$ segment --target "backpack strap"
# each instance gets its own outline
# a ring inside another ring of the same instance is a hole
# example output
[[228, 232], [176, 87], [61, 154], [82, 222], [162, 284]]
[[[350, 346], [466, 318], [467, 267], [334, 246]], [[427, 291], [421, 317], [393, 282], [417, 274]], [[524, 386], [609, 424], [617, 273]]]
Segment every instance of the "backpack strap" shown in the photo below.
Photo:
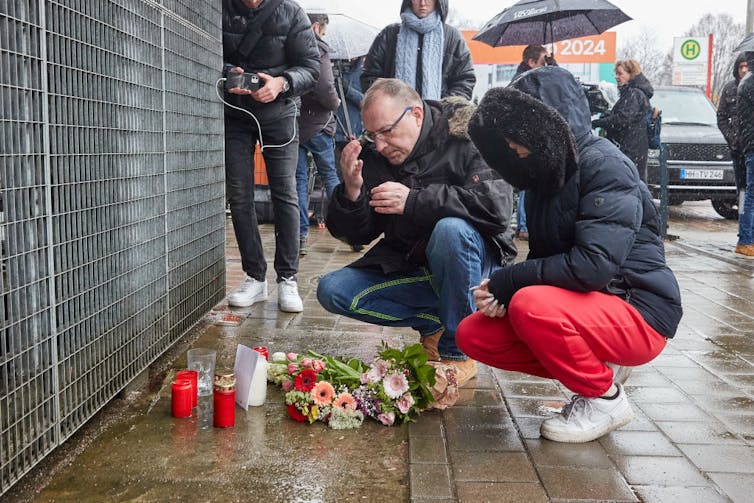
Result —
[[247, 27], [246, 33], [239, 43], [235, 53], [244, 58], [248, 57], [262, 37], [262, 30], [261, 28], [274, 11], [279, 7], [283, 0], [265, 0], [270, 3], [257, 15], [254, 17]]

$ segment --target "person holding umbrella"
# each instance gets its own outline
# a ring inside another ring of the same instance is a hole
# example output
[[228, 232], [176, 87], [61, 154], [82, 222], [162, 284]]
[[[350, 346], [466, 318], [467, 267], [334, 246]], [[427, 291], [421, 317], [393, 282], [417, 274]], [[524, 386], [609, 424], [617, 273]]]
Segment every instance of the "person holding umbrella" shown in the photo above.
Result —
[[490, 89], [469, 121], [468, 133], [489, 166], [515, 187], [527, 190], [531, 211], [528, 216], [530, 253], [525, 261], [503, 267], [474, 289], [477, 312], [464, 319], [457, 328], [456, 343], [466, 355], [493, 367], [556, 379], [576, 394], [560, 413], [545, 420], [540, 427], [541, 436], [559, 442], [589, 442], [632, 421], [633, 413], [615, 367], [643, 365], [657, 356], [675, 334], [682, 315], [680, 292], [673, 272], [666, 266], [657, 213], [651, 195], [626, 156], [610, 142], [591, 133], [589, 104], [581, 86], [566, 69], [549, 66], [526, 72], [508, 88]]
[[614, 142], [629, 159], [633, 162], [637, 169], [641, 180], [646, 183], [647, 175], [647, 163], [649, 144], [647, 133], [647, 119], [650, 109], [650, 100], [654, 93], [652, 85], [642, 72], [640, 64], [636, 60], [628, 59], [615, 62], [615, 75], [619, 91], [619, 98], [610, 112], [606, 112], [602, 117], [592, 121], [592, 128], [604, 128], [608, 139]]
[[398, 78], [417, 90], [423, 99], [437, 100], [449, 96], [460, 96], [470, 100], [476, 80], [470, 52], [464, 38], [458, 30], [444, 22], [448, 13], [448, 0], [403, 0], [401, 7], [401, 22], [388, 25], [377, 35], [366, 57], [361, 78], [362, 89], [365, 93], [377, 78]]

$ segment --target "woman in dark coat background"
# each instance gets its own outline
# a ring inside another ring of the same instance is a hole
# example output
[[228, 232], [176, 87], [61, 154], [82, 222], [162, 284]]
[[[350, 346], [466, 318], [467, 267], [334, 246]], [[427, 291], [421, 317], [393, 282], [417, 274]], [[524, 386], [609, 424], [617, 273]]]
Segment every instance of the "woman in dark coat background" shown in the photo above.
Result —
[[366, 57], [361, 78], [362, 89], [365, 93], [377, 78], [397, 78], [409, 84], [425, 99], [437, 100], [450, 96], [460, 96], [470, 100], [476, 80], [470, 52], [465, 40], [459, 30], [445, 23], [448, 12], [448, 0], [432, 0], [423, 3], [416, 0], [403, 0], [401, 7], [401, 22], [388, 25], [377, 35]]
[[605, 129], [608, 139], [616, 143], [622, 152], [635, 164], [641, 180], [646, 183], [647, 175], [648, 138], [647, 133], [647, 119], [650, 108], [650, 101], [654, 92], [652, 85], [642, 72], [640, 64], [633, 59], [617, 61], [614, 68], [620, 96], [610, 112], [596, 120], [592, 121], [592, 128], [600, 127]]

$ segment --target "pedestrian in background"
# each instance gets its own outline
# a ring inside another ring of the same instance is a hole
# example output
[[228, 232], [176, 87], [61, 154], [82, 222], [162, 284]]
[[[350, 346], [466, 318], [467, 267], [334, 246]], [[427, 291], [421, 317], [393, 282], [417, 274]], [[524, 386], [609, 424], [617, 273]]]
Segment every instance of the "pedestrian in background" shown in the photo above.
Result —
[[739, 140], [739, 125], [736, 107], [738, 85], [748, 70], [748, 65], [745, 58], [745, 54], [741, 53], [736, 58], [733, 68], [733, 79], [726, 84], [722, 91], [717, 111], [717, 121], [718, 127], [725, 138], [729, 148], [734, 170], [736, 186], [739, 194], [739, 215], [743, 210], [743, 196], [746, 183], [746, 171], [744, 159], [740, 149]]
[[[743, 209], [739, 217], [738, 243], [735, 249], [736, 254], [749, 258], [754, 258], [754, 81], [753, 72], [749, 71], [741, 80], [738, 86], [736, 108], [739, 125], [739, 145], [745, 161], [746, 175], [745, 191]], [[754, 69], [754, 52], [745, 52], [745, 58], [748, 68]]]
[[476, 80], [470, 52], [464, 38], [456, 28], [444, 23], [448, 13], [448, 0], [403, 0], [400, 11], [401, 22], [388, 25], [375, 38], [366, 57], [361, 78], [362, 89], [365, 93], [377, 78], [398, 78], [411, 86], [425, 99], [437, 100], [449, 96], [460, 96], [470, 100]]
[[256, 143], [260, 143], [268, 177], [274, 213], [275, 237], [275, 253], [274, 266], [277, 276], [279, 309], [288, 312], [300, 312], [304, 309], [297, 287], [299, 232], [299, 212], [295, 177], [299, 138], [296, 123], [300, 96], [313, 88], [319, 74], [319, 55], [310, 22], [301, 7], [292, 0], [223, 0], [222, 19], [224, 72], [226, 76], [248, 72], [257, 74], [263, 85], [256, 91], [235, 87], [226, 92], [225, 99], [231, 106], [225, 106], [225, 162], [227, 191], [233, 225], [247, 279], [227, 297], [230, 306], [245, 307], [267, 299], [268, 291], [266, 278], [267, 264], [262, 246], [254, 202], [254, 168], [253, 155]]
[[640, 179], [646, 183], [647, 177], [647, 160], [649, 147], [647, 132], [647, 119], [650, 108], [650, 100], [654, 93], [652, 85], [642, 72], [640, 64], [636, 60], [628, 59], [615, 62], [615, 75], [619, 91], [619, 98], [611, 110], [592, 122], [592, 128], [600, 127], [605, 129], [607, 138], [615, 143], [620, 149], [634, 164], [638, 171]]
[[300, 213], [299, 254], [305, 256], [308, 252], [307, 240], [310, 222], [308, 213], [309, 201], [309, 177], [308, 154], [310, 153], [322, 182], [324, 193], [328, 199], [339, 182], [335, 163], [334, 136], [336, 127], [335, 112], [340, 104], [334, 81], [333, 66], [329, 56], [329, 45], [324, 41], [329, 21], [327, 14], [313, 14], [308, 14], [319, 51], [320, 63], [319, 77], [312, 91], [301, 97], [301, 112], [299, 118], [299, 131], [300, 141], [296, 177], [296, 181]]

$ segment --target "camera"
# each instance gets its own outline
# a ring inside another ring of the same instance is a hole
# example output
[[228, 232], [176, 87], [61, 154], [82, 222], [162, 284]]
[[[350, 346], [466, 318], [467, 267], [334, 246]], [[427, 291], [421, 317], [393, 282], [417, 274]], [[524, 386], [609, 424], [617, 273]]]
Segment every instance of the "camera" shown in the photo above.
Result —
[[256, 73], [248, 72], [242, 73], [229, 73], [225, 82], [225, 91], [235, 88], [239, 88], [253, 91], [257, 91], [262, 86], [259, 77]]

